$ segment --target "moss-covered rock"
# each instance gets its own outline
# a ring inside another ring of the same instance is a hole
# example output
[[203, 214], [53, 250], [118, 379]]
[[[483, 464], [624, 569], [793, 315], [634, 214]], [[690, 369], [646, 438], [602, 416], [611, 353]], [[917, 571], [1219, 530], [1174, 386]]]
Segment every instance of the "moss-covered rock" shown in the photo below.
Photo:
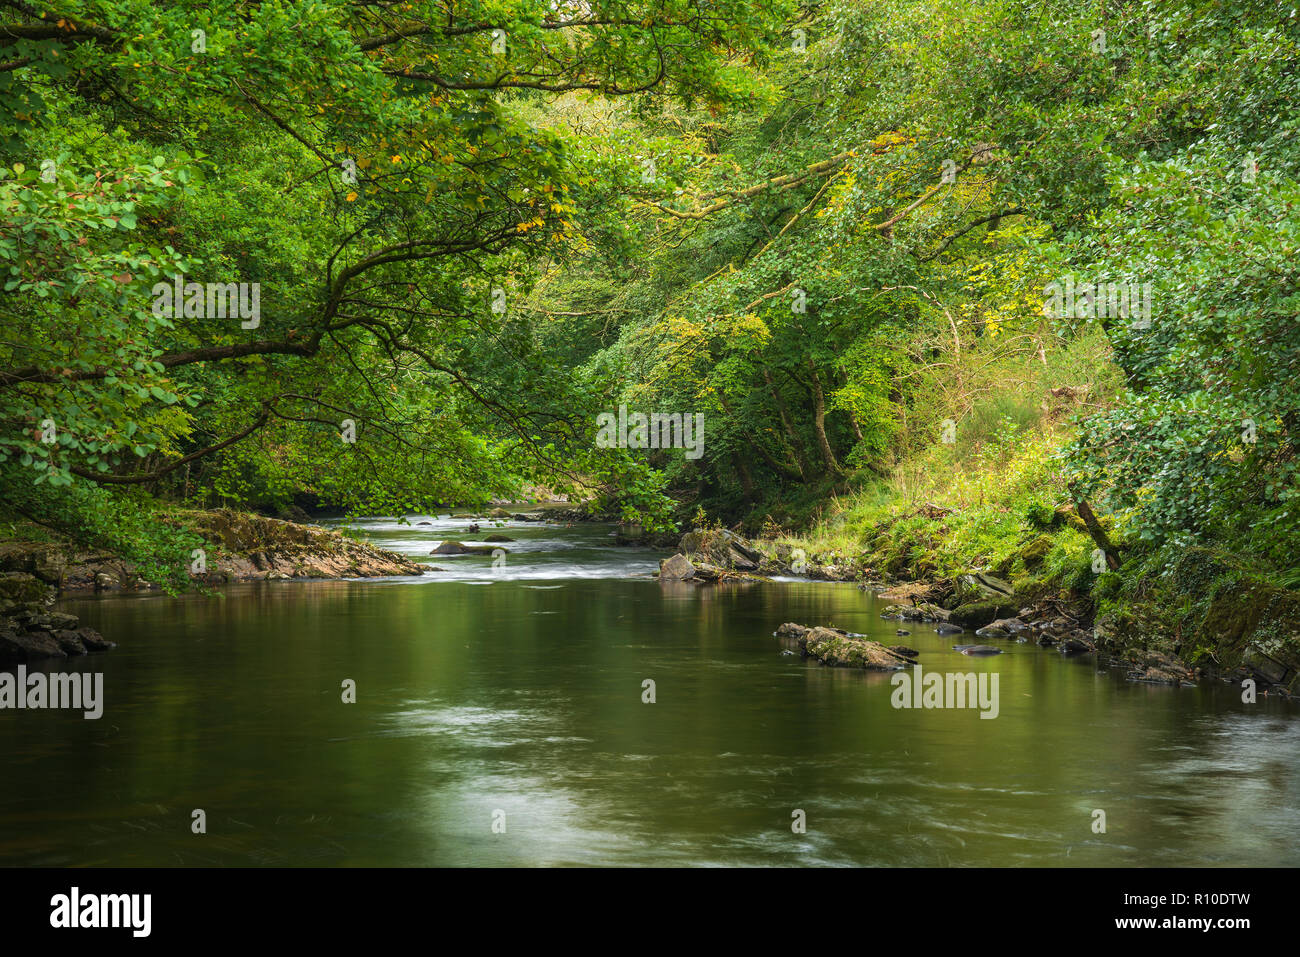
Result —
[[0, 599], [17, 604], [44, 604], [52, 590], [48, 584], [27, 573], [17, 572], [0, 572]]
[[1043, 535], [1035, 539], [1021, 549], [1017, 556], [1026, 570], [1032, 572], [1041, 567], [1047, 555], [1052, 549], [1054, 542], [1050, 536]]
[[872, 640], [824, 627], [810, 628], [797, 638], [800, 650], [805, 657], [813, 657], [832, 667], [846, 667], [888, 671], [898, 670], [913, 663], [908, 657]]

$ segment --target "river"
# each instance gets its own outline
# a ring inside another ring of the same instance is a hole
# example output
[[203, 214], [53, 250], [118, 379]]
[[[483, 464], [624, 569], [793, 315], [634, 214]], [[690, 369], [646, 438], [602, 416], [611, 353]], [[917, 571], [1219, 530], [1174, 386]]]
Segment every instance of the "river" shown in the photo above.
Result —
[[[227, 587], [220, 598], [144, 593], [68, 599], [58, 605], [120, 643], [118, 649], [53, 668], [103, 671], [105, 706], [99, 721], [68, 711], [0, 711], [0, 865], [955, 865], [1135, 866], [1300, 864], [1300, 707], [1273, 698], [1249, 706], [1229, 685], [1175, 688], [1136, 685], [1087, 658], [1003, 640], [1001, 656], [969, 659], [951, 649], [963, 640], [915, 623], [901, 639], [874, 596], [851, 585], [789, 580], [753, 585], [660, 584], [650, 576], [663, 553], [612, 546], [609, 526], [508, 522], [472, 535], [463, 520], [417, 516], [415, 526], [380, 520], [354, 523], [372, 541], [448, 569], [411, 579], [261, 583]], [[998, 673], [1000, 702], [992, 721], [971, 709], [895, 709], [889, 675], [828, 668], [790, 653], [772, 633], [783, 621], [836, 626], [917, 649], [924, 670]], [[503, 556], [427, 557], [439, 539], [477, 540], [492, 530], [515, 538]], [[207, 833], [192, 833], [193, 810], [203, 809]], [[356, 703], [343, 702], [343, 682], [355, 681]]]

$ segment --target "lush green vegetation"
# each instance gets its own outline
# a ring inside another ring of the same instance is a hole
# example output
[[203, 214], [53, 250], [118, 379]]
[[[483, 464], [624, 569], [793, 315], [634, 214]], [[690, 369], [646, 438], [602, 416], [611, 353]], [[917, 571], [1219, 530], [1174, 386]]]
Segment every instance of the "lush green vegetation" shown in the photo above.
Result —
[[[0, 0], [0, 134], [7, 158], [0, 173], [0, 482], [13, 517], [158, 559], [184, 543], [141, 515], [166, 503], [278, 510], [294, 504], [394, 513], [484, 501], [538, 481], [659, 528], [697, 513], [802, 542], [819, 554], [866, 556], [878, 571], [926, 575], [977, 566], [1087, 592], [1099, 576], [1094, 548], [1109, 540], [1108, 566], [1164, 568], [1188, 546], [1211, 548], [1284, 587], [1300, 582], [1297, 137], [1300, 15], [1278, 2], [1065, 3], [1054, 0], [830, 0], [820, 3], [673, 0], [210, 4], [93, 0], [52, 5]], [[597, 415], [619, 409], [705, 415], [704, 454], [598, 446]], [[160, 314], [155, 284], [258, 283], [259, 315]], [[1101, 515], [1101, 538], [1067, 510]]]

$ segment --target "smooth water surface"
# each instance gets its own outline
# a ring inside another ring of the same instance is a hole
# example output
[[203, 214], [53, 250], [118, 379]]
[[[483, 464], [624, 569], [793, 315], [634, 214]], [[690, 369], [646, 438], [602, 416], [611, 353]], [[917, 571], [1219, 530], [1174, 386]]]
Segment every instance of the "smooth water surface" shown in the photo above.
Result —
[[[608, 527], [507, 523], [467, 533], [464, 518], [425, 525], [360, 522], [370, 539], [447, 569], [418, 578], [343, 582], [277, 582], [229, 587], [221, 598], [148, 594], [69, 600], [59, 605], [120, 643], [115, 651], [53, 667], [104, 672], [105, 714], [94, 722], [75, 712], [0, 710], [0, 865], [1300, 865], [1300, 707], [1273, 699], [1247, 706], [1230, 686], [1173, 689], [1132, 684], [1092, 660], [1004, 640], [998, 657], [966, 658], [950, 646], [979, 639], [941, 636], [922, 623], [899, 638], [874, 597], [852, 585], [790, 581], [738, 586], [661, 585], [650, 576], [662, 553], [612, 546]], [[895, 710], [889, 675], [830, 669], [792, 654], [772, 633], [784, 621], [837, 626], [918, 649], [923, 669], [999, 674], [999, 715], [990, 721], [974, 710]], [[426, 557], [440, 539], [476, 541], [493, 531], [518, 539], [496, 556]], [[190, 832], [195, 808], [206, 811], [207, 834]], [[356, 681], [357, 703], [341, 702], [344, 680]], [[794, 811], [806, 814], [806, 834], [791, 831]], [[1106, 833], [1093, 833], [1095, 810], [1106, 812]], [[654, 681], [655, 703], [643, 703], [645, 679]]]

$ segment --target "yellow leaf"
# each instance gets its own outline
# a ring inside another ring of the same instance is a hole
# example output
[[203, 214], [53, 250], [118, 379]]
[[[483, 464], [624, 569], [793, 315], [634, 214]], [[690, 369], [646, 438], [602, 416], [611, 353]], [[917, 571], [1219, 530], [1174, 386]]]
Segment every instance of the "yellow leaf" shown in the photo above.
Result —
[[356, 199], [358, 194], [354, 191], [350, 191], [346, 197], [346, 201], [352, 202]]

